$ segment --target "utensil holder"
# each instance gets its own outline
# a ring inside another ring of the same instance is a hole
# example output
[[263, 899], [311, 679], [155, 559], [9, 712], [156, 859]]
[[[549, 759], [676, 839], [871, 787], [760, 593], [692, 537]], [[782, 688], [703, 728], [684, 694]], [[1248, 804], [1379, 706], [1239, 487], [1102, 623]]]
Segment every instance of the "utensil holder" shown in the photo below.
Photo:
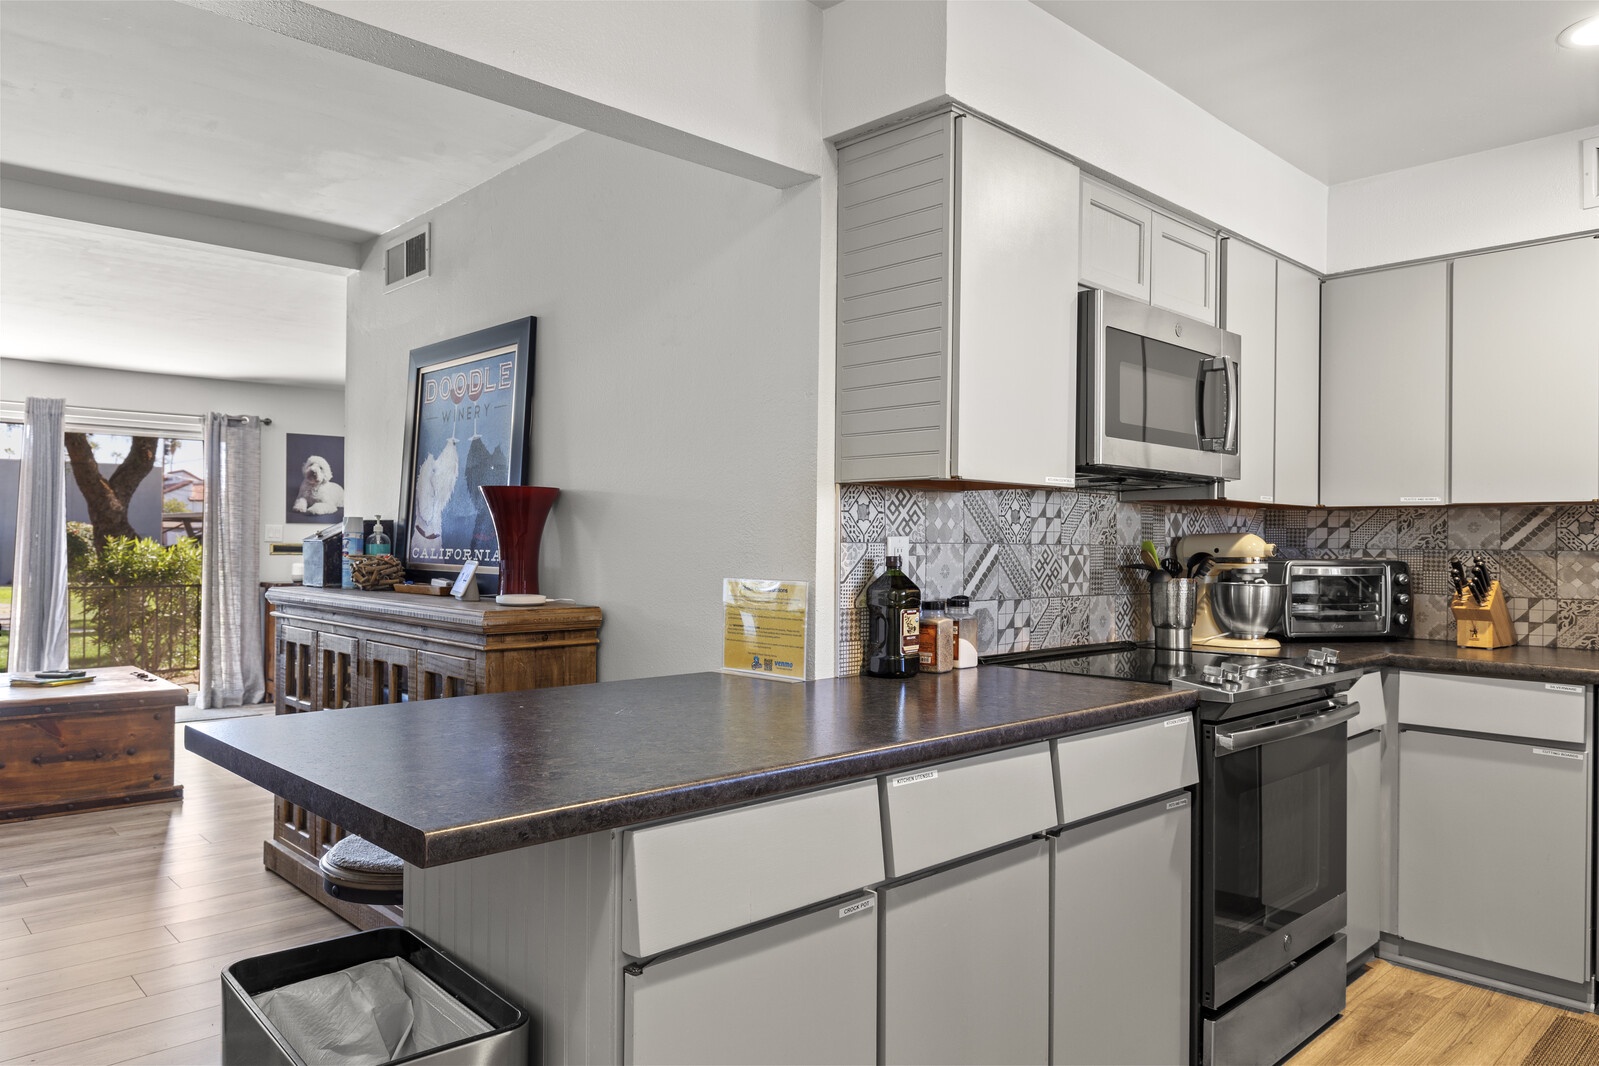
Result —
[[1456, 619], [1457, 647], [1492, 649], [1513, 645], [1516, 639], [1507, 604], [1507, 600], [1499, 581], [1494, 579], [1490, 584], [1486, 600], [1480, 607], [1467, 592], [1458, 593], [1451, 602], [1451, 609]]
[[1196, 580], [1187, 578], [1169, 578], [1150, 583], [1151, 620], [1154, 627], [1155, 647], [1166, 650], [1184, 650], [1191, 647], [1196, 604]]

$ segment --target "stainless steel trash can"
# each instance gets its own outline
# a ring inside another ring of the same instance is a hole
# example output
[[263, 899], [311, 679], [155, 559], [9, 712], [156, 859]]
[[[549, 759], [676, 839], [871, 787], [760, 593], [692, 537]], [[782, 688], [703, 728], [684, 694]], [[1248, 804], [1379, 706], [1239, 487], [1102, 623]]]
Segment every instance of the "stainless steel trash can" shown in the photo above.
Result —
[[255, 1003], [255, 995], [374, 961], [395, 958], [405, 961], [481, 1018], [489, 1027], [486, 1033], [389, 1060], [394, 1063], [470, 1063], [485, 1066], [524, 1066], [528, 1061], [529, 1015], [458, 964], [443, 951], [407, 928], [376, 929], [239, 961], [222, 971], [223, 1034], [223, 1066], [309, 1066], [280, 1030]]

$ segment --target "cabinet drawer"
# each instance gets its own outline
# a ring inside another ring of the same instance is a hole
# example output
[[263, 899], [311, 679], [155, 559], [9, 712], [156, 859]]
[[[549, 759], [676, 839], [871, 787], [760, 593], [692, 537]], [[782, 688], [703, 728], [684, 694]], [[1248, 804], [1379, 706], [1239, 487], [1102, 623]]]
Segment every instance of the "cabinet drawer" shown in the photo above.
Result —
[[898, 877], [1050, 829], [1056, 820], [1055, 788], [1048, 742], [887, 776], [882, 779], [888, 875]]
[[1379, 670], [1364, 674], [1349, 691], [1348, 696], [1351, 702], [1358, 703], [1360, 708], [1358, 715], [1347, 723], [1347, 736], [1354, 737], [1374, 729], [1383, 729], [1386, 723], [1386, 711], [1383, 676]]
[[1191, 713], [1124, 725], [1056, 741], [1061, 804], [1061, 824], [1068, 824], [1198, 783], [1196, 741]]
[[623, 839], [623, 951], [640, 958], [813, 904], [884, 880], [884, 866], [877, 782], [865, 781], [806, 795], [763, 802], [738, 809], [627, 832]]
[[1581, 744], [1585, 742], [1585, 726], [1591, 690], [1581, 686], [1406, 672], [1400, 678], [1398, 717], [1399, 724]]

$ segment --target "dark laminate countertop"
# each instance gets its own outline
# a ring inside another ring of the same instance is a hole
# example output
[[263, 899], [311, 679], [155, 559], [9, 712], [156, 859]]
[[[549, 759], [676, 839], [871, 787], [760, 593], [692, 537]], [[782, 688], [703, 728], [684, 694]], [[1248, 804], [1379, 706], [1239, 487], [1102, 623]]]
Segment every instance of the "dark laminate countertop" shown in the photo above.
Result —
[[1342, 662], [1356, 665], [1458, 674], [1481, 677], [1585, 685], [1599, 684], [1599, 653], [1588, 650], [1518, 646], [1490, 650], [1461, 648], [1449, 642], [1421, 640], [1386, 642], [1355, 642], [1295, 645], [1295, 649], [1325, 646], [1338, 648]]
[[235, 719], [187, 726], [184, 743], [190, 750], [420, 865], [432, 866], [532, 844], [694, 812], [1148, 717], [1188, 711], [1197, 698], [1161, 686], [987, 667], [897, 681], [853, 677], [792, 684], [735, 675], [705, 673], [281, 716]]

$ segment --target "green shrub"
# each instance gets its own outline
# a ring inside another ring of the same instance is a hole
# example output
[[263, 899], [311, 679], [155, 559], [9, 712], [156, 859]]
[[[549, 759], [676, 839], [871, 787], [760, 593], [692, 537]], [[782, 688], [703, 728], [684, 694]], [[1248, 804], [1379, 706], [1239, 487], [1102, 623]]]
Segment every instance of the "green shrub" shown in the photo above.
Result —
[[113, 537], [81, 566], [74, 579], [101, 646], [111, 663], [133, 665], [160, 673], [185, 668], [198, 661], [200, 613], [201, 545], [197, 540], [183, 539], [169, 548], [147, 538]]
[[67, 523], [67, 557], [69, 574], [78, 575], [91, 563], [95, 555], [93, 540], [93, 527], [89, 523], [72, 521]]

